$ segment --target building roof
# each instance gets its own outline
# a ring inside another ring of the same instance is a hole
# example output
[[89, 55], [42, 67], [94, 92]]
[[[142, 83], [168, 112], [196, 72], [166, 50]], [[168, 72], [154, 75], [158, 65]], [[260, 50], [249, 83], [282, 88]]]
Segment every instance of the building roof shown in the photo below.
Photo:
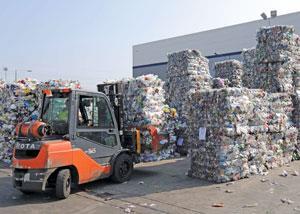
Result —
[[[187, 49], [199, 49], [204, 56], [212, 56], [210, 55], [238, 52], [245, 48], [250, 48], [256, 46], [256, 32], [260, 27], [269, 25], [268, 20], [258, 20], [211, 30], [165, 39], [147, 43], [135, 45], [133, 47], [133, 66], [137, 66], [153, 64], [165, 62], [167, 61], [167, 54], [177, 51]], [[270, 19], [271, 25], [294, 25], [297, 34], [300, 34], [300, 12], [297, 12], [275, 17]]]

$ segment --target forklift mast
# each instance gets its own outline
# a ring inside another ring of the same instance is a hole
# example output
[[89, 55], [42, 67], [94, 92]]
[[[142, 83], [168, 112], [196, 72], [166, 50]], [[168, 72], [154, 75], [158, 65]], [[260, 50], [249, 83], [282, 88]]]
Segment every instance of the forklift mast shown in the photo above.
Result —
[[116, 118], [119, 131], [124, 131], [124, 123], [123, 100], [123, 93], [122, 84], [119, 82], [115, 83], [108, 83], [98, 84], [97, 86], [98, 92], [102, 92], [103, 93], [108, 97], [113, 108], [114, 109], [114, 113]]
[[[123, 86], [121, 82], [117, 82], [115, 83], [108, 83], [98, 84], [97, 86], [98, 92], [102, 92], [103, 93], [108, 97], [113, 108], [117, 123], [120, 135], [120, 139], [122, 147], [128, 149], [134, 153], [134, 154], [139, 155], [141, 151], [140, 144], [140, 133], [139, 129], [126, 127], [124, 124], [124, 112], [123, 99], [124, 95], [123, 90]], [[139, 162], [136, 156], [135, 158], [135, 162]]]

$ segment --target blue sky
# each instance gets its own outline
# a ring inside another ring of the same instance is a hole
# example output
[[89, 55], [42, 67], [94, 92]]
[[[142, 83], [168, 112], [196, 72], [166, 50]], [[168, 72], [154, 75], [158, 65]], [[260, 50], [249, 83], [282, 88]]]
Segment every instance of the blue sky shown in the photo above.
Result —
[[75, 79], [81, 81], [85, 88], [94, 89], [96, 84], [109, 79], [116, 79], [131, 76], [132, 72], [132, 45], [172, 37], [259, 19], [261, 12], [277, 9], [279, 15], [300, 10], [300, 0], [254, 0], [250, 1], [232, 0], [129, 0], [112, 0], [108, 1], [94, 0], [0, 0], [0, 69], [0, 78], [3, 77], [2, 66], [10, 69], [8, 79], [13, 80], [13, 69], [32, 69], [32, 73], [19, 72], [20, 77], [30, 76], [41, 80], [62, 78], [67, 79]]

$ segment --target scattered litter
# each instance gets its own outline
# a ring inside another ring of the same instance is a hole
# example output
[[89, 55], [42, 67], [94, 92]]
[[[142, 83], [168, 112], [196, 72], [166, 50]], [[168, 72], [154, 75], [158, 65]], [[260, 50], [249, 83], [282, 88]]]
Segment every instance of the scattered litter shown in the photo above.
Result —
[[259, 181], [263, 182], [263, 183], [268, 181], [268, 179], [263, 178]]
[[233, 193], [233, 190], [226, 189], [225, 192], [226, 193]]
[[153, 203], [148, 206], [153, 207], [157, 205]]
[[280, 185], [278, 182], [274, 181], [273, 180], [270, 184], [275, 186]]
[[300, 207], [295, 207], [294, 210], [300, 212]]
[[282, 198], [281, 201], [283, 203], [292, 204], [295, 202], [291, 200], [286, 198]]
[[299, 172], [295, 170], [294, 171], [292, 174], [294, 176], [299, 176]]
[[129, 208], [125, 208], [124, 211], [126, 213], [131, 213], [133, 211]]
[[144, 184], [144, 181], [139, 181], [139, 184], [142, 185]]
[[265, 176], [269, 174], [269, 172], [267, 171], [259, 173], [263, 176]]
[[131, 208], [135, 208], [137, 206], [133, 205], [130, 205], [127, 207]]
[[271, 188], [267, 191], [272, 194], [274, 193], [274, 188]]
[[226, 183], [226, 186], [232, 185], [236, 183], [234, 182], [230, 182]]
[[104, 201], [109, 201], [113, 199], [112, 197], [106, 197], [105, 196]]
[[288, 172], [286, 170], [282, 170], [284, 171], [280, 174], [282, 177], [287, 177], [288, 176]]
[[216, 203], [212, 204], [212, 207], [224, 207], [224, 203], [220, 202], [222, 203]]
[[242, 207], [244, 208], [248, 208], [257, 207], [258, 205], [258, 203], [255, 203], [251, 204], [247, 204]]

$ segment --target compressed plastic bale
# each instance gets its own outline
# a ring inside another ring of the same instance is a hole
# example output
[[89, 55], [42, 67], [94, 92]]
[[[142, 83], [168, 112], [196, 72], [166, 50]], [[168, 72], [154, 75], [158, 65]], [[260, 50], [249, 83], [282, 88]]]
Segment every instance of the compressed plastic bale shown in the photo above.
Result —
[[170, 77], [179, 77], [193, 75], [198, 75], [209, 74], [209, 72], [208, 59], [202, 56], [199, 50], [185, 50], [173, 53], [168, 55], [167, 76]]
[[257, 33], [257, 43], [255, 51], [255, 63], [253, 75], [257, 77], [253, 79], [255, 85], [250, 87], [254, 88], [261, 88], [271, 93], [282, 92], [293, 93], [299, 88], [300, 48], [300, 41], [299, 36], [294, 33], [294, 28], [291, 26], [274, 26], [270, 27], [265, 27], [260, 29]]
[[242, 85], [242, 80], [243, 70], [241, 62], [240, 62], [236, 60], [226, 60], [224, 61], [215, 63], [215, 76], [220, 78], [227, 79], [229, 82], [229, 86], [234, 87], [241, 87]]
[[164, 116], [163, 108], [165, 104], [165, 92], [163, 88], [163, 81], [154, 75], [146, 75], [138, 77], [123, 82], [124, 92], [124, 98], [123, 96], [124, 104], [124, 121], [126, 126], [145, 126], [147, 125], [162, 126], [164, 122]]
[[257, 65], [256, 70], [256, 74], [262, 79], [257, 79], [256, 82], [257, 86], [255, 87], [260, 88], [272, 93], [283, 92], [293, 93], [294, 91], [294, 86], [293, 75], [295, 63], [293, 61], [290, 61], [286, 62], [277, 62]]
[[255, 79], [257, 78], [256, 71], [256, 49], [254, 48], [250, 48], [252, 49], [243, 49], [242, 54], [242, 64], [243, 68], [242, 83], [244, 87], [249, 88], [256, 88], [256, 84], [255, 84], [257, 80]]
[[[175, 148], [176, 136], [174, 131], [178, 126], [177, 114], [176, 109], [170, 107], [166, 105], [165, 98], [164, 82], [157, 76], [152, 74], [144, 75], [135, 78], [130, 78], [117, 81], [110, 81], [109, 83], [117, 82], [122, 86], [123, 96], [124, 126], [127, 128], [137, 128], [141, 130], [141, 141], [142, 149], [140, 157], [141, 161], [144, 162], [154, 161], [176, 157]], [[166, 136], [165, 139], [160, 140], [157, 151], [154, 150], [152, 143], [153, 138], [147, 128], [151, 126], [155, 127], [160, 134]]]
[[295, 30], [293, 26], [281, 25], [277, 25], [279, 26], [261, 27], [257, 33], [256, 57], [258, 61], [266, 63], [269, 62], [276, 62], [287, 61], [291, 57], [295, 57], [295, 53], [299, 57], [299, 47], [298, 45], [299, 41], [299, 37], [295, 34]]

